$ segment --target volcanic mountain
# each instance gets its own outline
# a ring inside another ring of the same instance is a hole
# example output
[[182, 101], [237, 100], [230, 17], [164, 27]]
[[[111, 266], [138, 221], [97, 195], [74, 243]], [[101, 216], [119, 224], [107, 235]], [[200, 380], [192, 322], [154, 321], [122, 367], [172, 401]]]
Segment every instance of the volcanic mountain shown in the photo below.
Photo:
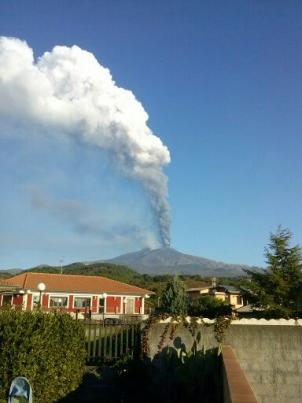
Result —
[[[146, 249], [122, 255], [108, 260], [100, 260], [87, 262], [77, 262], [63, 266], [63, 270], [65, 274], [77, 274], [102, 275], [110, 277], [126, 282], [138, 273], [155, 275], [172, 274], [199, 275], [203, 277], [234, 277], [246, 275], [244, 269], [260, 270], [258, 267], [253, 267], [241, 264], [229, 264], [205, 258], [182, 253], [172, 248]], [[58, 273], [62, 270], [60, 266], [51, 266], [44, 264], [26, 270], [38, 272]], [[11, 269], [13, 270], [0, 271], [0, 277], [9, 277], [22, 271], [22, 269]]]
[[112, 259], [108, 260], [108, 262], [125, 265], [134, 269], [141, 273], [156, 274], [198, 274], [204, 276], [229, 277], [245, 275], [244, 269], [256, 269], [258, 268], [239, 264], [229, 264], [213, 260], [182, 253], [172, 248], [169, 248], [152, 249], [144, 249], [140, 251], [121, 255]]

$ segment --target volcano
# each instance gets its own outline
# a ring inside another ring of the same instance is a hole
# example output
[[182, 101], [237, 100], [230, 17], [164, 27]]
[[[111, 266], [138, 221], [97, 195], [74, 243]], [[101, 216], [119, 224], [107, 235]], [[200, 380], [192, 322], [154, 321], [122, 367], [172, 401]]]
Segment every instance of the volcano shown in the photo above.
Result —
[[245, 275], [244, 269], [257, 269], [259, 268], [249, 266], [242, 264], [230, 264], [192, 255], [186, 254], [169, 247], [154, 249], [145, 249], [135, 252], [124, 254], [106, 261], [113, 263], [125, 265], [134, 269], [141, 273], [152, 274], [196, 274], [207, 277], [209, 276], [224, 277], [232, 277]]

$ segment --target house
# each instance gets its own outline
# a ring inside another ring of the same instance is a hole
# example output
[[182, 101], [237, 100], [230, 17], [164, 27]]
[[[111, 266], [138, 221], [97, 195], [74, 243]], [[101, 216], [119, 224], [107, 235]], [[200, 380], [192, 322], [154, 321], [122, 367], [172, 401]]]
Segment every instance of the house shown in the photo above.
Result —
[[27, 310], [32, 310], [39, 307], [45, 311], [49, 311], [58, 309], [63, 310], [77, 317], [83, 317], [88, 314], [94, 319], [115, 318], [126, 315], [133, 315], [138, 317], [145, 315], [145, 298], [148, 298], [154, 292], [100, 276], [72, 275], [26, 272], [5, 280], [2, 289], [0, 287], [0, 307], [8, 304], [20, 309]]
[[229, 304], [234, 310], [243, 306], [244, 304], [242, 293], [240, 290], [233, 286], [225, 285], [220, 285], [216, 287], [211, 289], [211, 293], [217, 298]]
[[18, 292], [18, 287], [16, 287], [10, 284], [5, 280], [4, 279], [0, 279], [0, 304], [2, 301], [3, 305], [6, 305], [7, 303], [11, 304], [11, 295], [12, 295]]
[[212, 284], [203, 284], [199, 286], [190, 287], [186, 289], [187, 292], [190, 299], [193, 300], [200, 298], [202, 296], [209, 295], [221, 300], [229, 304], [234, 310], [244, 305], [243, 297], [241, 291], [234, 286], [224, 285], [216, 285], [216, 278], [212, 279]]
[[8, 282], [4, 279], [0, 279], [0, 292], [2, 291], [11, 290], [9, 289], [13, 289], [16, 287], [14, 287], [7, 283]]

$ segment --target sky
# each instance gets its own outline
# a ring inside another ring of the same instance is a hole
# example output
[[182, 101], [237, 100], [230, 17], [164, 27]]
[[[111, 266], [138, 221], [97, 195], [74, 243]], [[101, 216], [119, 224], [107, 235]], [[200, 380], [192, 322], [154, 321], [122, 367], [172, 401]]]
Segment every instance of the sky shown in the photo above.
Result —
[[[29, 78], [14, 80], [6, 92], [0, 91], [0, 105], [6, 114], [0, 116], [0, 268], [29, 267], [43, 263], [54, 264], [109, 258], [146, 247], [158, 247], [163, 240], [170, 221], [171, 246], [183, 252], [227, 262], [264, 266], [264, 249], [279, 224], [292, 230], [294, 243], [302, 244], [302, 135], [302, 52], [302, 4], [300, 0], [267, 0], [199, 1], [81, 0], [24, 1], [4, 0], [0, 2], [0, 36], [18, 38], [34, 53], [34, 65], [48, 51], [53, 58], [43, 58], [46, 70], [60, 57], [51, 50], [56, 46], [64, 46], [64, 52], [70, 56], [73, 45], [92, 54], [99, 64], [110, 70], [113, 82], [106, 75], [106, 70], [95, 70], [95, 81], [99, 71], [109, 83], [106, 89], [121, 94], [117, 88], [130, 89], [121, 108], [126, 110], [120, 138], [106, 137], [111, 147], [104, 147], [99, 138], [87, 136], [89, 111], [80, 110], [53, 123], [51, 112], [34, 116], [35, 102], [45, 90], [38, 80], [29, 81], [28, 99], [20, 89]], [[102, 121], [97, 136], [112, 135], [112, 122], [104, 126]], [[147, 149], [148, 158], [154, 157], [152, 164], [141, 159]], [[80, 58], [90, 57], [85, 52], [77, 51]], [[5, 67], [2, 74], [10, 74], [13, 68]], [[23, 60], [15, 63], [21, 69]], [[7, 51], [2, 66], [6, 66]]]

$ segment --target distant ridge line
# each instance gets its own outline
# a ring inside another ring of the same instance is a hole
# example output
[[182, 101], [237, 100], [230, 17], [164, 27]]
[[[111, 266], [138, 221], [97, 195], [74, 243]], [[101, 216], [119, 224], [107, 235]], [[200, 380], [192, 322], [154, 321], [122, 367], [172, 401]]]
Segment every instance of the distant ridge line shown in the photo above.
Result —
[[250, 266], [242, 264], [234, 264], [226, 263], [206, 258], [191, 255], [180, 252], [172, 248], [161, 248], [157, 249], [147, 249], [118, 256], [112, 259], [107, 260], [106, 262], [122, 264], [135, 269], [142, 274], [192, 274], [190, 275], [198, 274], [204, 276], [230, 277], [237, 276], [242, 276], [246, 275], [245, 270], [248, 269], [259, 270], [260, 268], [254, 266]]

